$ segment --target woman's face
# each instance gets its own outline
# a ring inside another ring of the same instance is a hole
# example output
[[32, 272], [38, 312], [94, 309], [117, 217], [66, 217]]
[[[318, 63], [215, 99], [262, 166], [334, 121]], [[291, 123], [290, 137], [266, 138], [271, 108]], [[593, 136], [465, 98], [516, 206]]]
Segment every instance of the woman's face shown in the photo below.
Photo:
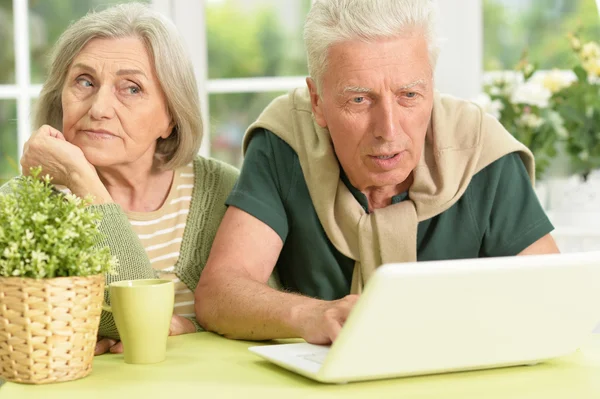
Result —
[[154, 66], [144, 45], [140, 39], [134, 37], [118, 39], [94, 39], [87, 43], [70, 65], [62, 91], [63, 133], [66, 140], [81, 148], [89, 162], [96, 167], [152, 162], [158, 137], [166, 138], [171, 134], [173, 126], [163, 92], [156, 76]]

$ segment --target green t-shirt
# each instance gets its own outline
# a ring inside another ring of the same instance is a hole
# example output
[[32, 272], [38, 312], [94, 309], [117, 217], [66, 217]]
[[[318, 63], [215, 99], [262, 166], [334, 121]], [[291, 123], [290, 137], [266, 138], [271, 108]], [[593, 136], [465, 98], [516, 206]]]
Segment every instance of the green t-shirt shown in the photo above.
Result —
[[[296, 153], [289, 145], [271, 132], [264, 130], [255, 133], [249, 145], [239, 178], [226, 203], [247, 212], [271, 227], [281, 238], [284, 244], [276, 266], [283, 288], [309, 296], [330, 300], [349, 295], [354, 261], [341, 254], [328, 239], [315, 211]], [[475, 175], [461, 199], [445, 212], [418, 224], [417, 241], [417, 261], [515, 255], [551, 231], [553, 227], [542, 208], [532, 187], [526, 170], [518, 154], [509, 154], [491, 164]], [[359, 203], [367, 210], [367, 197], [352, 186], [343, 171], [341, 177]], [[396, 203], [407, 198], [407, 193], [394, 196], [391, 202]]]

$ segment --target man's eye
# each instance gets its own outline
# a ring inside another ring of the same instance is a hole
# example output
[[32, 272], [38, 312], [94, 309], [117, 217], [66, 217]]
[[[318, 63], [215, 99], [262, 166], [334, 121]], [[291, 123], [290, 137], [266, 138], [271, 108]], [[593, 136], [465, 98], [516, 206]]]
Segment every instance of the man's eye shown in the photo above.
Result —
[[352, 99], [353, 102], [357, 104], [363, 103], [365, 99], [365, 97], [356, 97]]
[[417, 96], [417, 93], [415, 92], [407, 92], [406, 95], [406, 97], [411, 98], [413, 98]]

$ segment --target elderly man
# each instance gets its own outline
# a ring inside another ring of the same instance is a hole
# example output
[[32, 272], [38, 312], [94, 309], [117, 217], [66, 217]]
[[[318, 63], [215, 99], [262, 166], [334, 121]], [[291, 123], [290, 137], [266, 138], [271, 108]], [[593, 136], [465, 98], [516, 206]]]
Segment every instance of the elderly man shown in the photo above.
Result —
[[[248, 130], [244, 144], [246, 155], [241, 175], [227, 202], [229, 207], [218, 232], [207, 264], [196, 290], [196, 313], [201, 326], [229, 337], [257, 340], [299, 336], [312, 343], [333, 342], [368, 278], [379, 264], [395, 262], [551, 253], [559, 252], [550, 233], [553, 229], [532, 188], [533, 155], [490, 116], [471, 103], [438, 94], [433, 90], [434, 67], [438, 53], [433, 2], [418, 0], [316, 0], [304, 26], [310, 76], [306, 89], [299, 89], [275, 100]], [[285, 291], [274, 290], [267, 283], [275, 270]]]

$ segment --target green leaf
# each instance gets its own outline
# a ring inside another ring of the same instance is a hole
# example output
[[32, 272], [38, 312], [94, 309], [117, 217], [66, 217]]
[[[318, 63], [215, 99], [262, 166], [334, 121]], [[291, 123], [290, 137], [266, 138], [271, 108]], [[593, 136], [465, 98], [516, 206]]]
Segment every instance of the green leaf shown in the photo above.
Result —
[[71, 195], [66, 196], [54, 190], [49, 177], [41, 175], [41, 168], [33, 168], [30, 176], [17, 178], [11, 182], [11, 192], [0, 196], [0, 276], [17, 276], [33, 278], [47, 278], [65, 276], [85, 276], [111, 272], [117, 263], [107, 247], [97, 248], [101, 235], [97, 226], [102, 216], [87, 206], [90, 200], [83, 200]]
[[588, 78], [588, 74], [586, 70], [580, 65], [577, 65], [577, 66], [573, 68], [573, 70], [577, 77], [579, 82], [587, 82]]

